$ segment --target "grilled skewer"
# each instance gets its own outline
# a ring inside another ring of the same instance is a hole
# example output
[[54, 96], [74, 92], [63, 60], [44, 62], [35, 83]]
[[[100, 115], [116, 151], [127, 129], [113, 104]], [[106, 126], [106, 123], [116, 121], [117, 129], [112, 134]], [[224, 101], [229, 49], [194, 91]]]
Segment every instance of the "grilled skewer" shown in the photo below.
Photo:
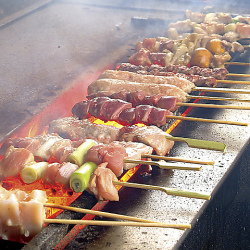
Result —
[[157, 108], [149, 105], [140, 105], [132, 109], [132, 104], [128, 102], [118, 99], [113, 99], [106, 97], [98, 97], [93, 99], [92, 99], [78, 103], [72, 108], [72, 113], [76, 116], [80, 118], [88, 118], [90, 113], [94, 117], [108, 120], [112, 120], [125, 123], [126, 124], [144, 123], [154, 125], [160, 126], [165, 125], [167, 121], [166, 119], [173, 119], [191, 121], [213, 123], [223, 124], [245, 126], [249, 125], [246, 123], [232, 121], [228, 121], [209, 119], [191, 117], [177, 116], [172, 114], [169, 110]]
[[[186, 106], [197, 107], [208, 108], [229, 109], [250, 110], [250, 106], [223, 105], [205, 104], [201, 104], [196, 102], [192, 103], [176, 102], [177, 98], [173, 96], [164, 96], [160, 94], [151, 96], [148, 96], [145, 91], [140, 91], [130, 92], [122, 91], [111, 94], [111, 93], [105, 91], [96, 93], [92, 95], [87, 96], [90, 100], [91, 103], [91, 99], [101, 97], [108, 97], [112, 99], [120, 99], [132, 103], [133, 107], [140, 105], [151, 105], [159, 108], [168, 109], [172, 111], [176, 110], [178, 106]], [[193, 99], [204, 99], [213, 100], [216, 98], [205, 96], [193, 96], [186, 96], [190, 99], [193, 97]], [[222, 98], [218, 99], [227, 101], [231, 100], [236, 101], [240, 101], [240, 99], [233, 99]], [[75, 107], [71, 110], [77, 109], [77, 105], [80, 105], [81, 101], [80, 103], [75, 105]], [[249, 102], [250, 100], [245, 100]]]
[[[137, 141], [141, 142], [150, 146], [156, 150], [157, 155], [166, 155], [170, 150], [173, 146], [173, 144], [169, 146], [169, 140], [165, 137], [169, 135], [160, 129], [154, 126], [144, 127], [139, 127], [135, 126], [129, 127], [124, 127], [120, 129], [113, 126], [106, 125], [102, 124], [95, 124], [88, 120], [80, 120], [71, 116], [66, 118], [59, 119], [51, 122], [49, 128], [49, 132], [52, 132], [60, 134], [72, 140], [79, 140], [83, 138], [89, 138], [98, 141], [98, 132], [108, 139], [109, 137], [109, 142], [122, 140], [132, 141], [136, 138]], [[217, 142], [211, 142], [208, 149], [224, 151], [226, 147], [225, 143]], [[191, 146], [197, 147], [202, 146], [203, 149], [208, 145], [202, 143], [202, 140], [191, 139], [185, 142], [191, 143], [195, 143]], [[154, 144], [156, 137], [159, 143]], [[176, 137], [178, 141], [179, 137]], [[164, 145], [164, 149], [162, 148]], [[197, 143], [194, 142], [197, 141]]]

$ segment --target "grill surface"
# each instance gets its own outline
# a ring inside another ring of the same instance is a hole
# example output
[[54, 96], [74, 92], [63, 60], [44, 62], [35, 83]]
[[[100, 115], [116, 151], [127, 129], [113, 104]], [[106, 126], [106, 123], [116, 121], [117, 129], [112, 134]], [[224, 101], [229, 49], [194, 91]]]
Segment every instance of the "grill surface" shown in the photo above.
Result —
[[[184, 18], [184, 10], [188, 8], [185, 2], [182, 2], [182, 11], [174, 6], [170, 9], [167, 2], [159, 1], [157, 6], [149, 1], [147, 6], [140, 1], [136, 6], [131, 6], [131, 1], [115, 1], [98, 2], [94, 5], [87, 1], [52, 1], [51, 3], [0, 28], [1, 40], [1, 52], [2, 67], [0, 67], [1, 84], [0, 105], [0, 138], [4, 139], [13, 130], [25, 123], [68, 89], [88, 76], [92, 75], [99, 70], [114, 62], [126, 62], [136, 42], [146, 37], [164, 36], [164, 27], [160, 25], [155, 26], [146, 21], [141, 27], [131, 22], [131, 18], [136, 16], [164, 20], [163, 24]], [[172, 135], [225, 142], [227, 146], [226, 153], [188, 148], [185, 144], [177, 142], [170, 155], [175, 156], [217, 161], [214, 166], [204, 166], [201, 172], [175, 171], [166, 171], [154, 168], [151, 176], [144, 177], [137, 173], [131, 181], [136, 182], [211, 193], [219, 182], [234, 160], [249, 137], [249, 128], [233, 126], [187, 122], [183, 122], [173, 131]], [[111, 202], [105, 207], [105, 211], [113, 212], [155, 220], [173, 223], [190, 223], [198, 212], [202, 215], [204, 201], [170, 196], [160, 192], [123, 188], [120, 194], [120, 202]], [[171, 249], [184, 233], [178, 230], [170, 229], [115, 227], [92, 227], [86, 227], [65, 249], [122, 249], [126, 250], [135, 249]], [[31, 242], [24, 249], [52, 249], [71, 227], [64, 225], [49, 225]], [[249, 120], [249, 111], [214, 110], [197, 108], [192, 110], [189, 116], [238, 121], [244, 122]], [[86, 194], [73, 204], [77, 206], [91, 207], [95, 202], [94, 198]], [[80, 218], [82, 217], [65, 211], [60, 216], [64, 218]], [[230, 68], [230, 72], [240, 73], [248, 70], [239, 66], [238, 68]], [[1, 241], [0, 244], [8, 249], [13, 244], [9, 242]], [[229, 10], [224, 6], [217, 5], [218, 10], [223, 11]], [[247, 60], [247, 55], [243, 55], [239, 60]], [[248, 86], [238, 86], [231, 87], [240, 88], [248, 88]], [[16, 249], [24, 247], [20, 244], [16, 244]], [[243, 14], [250, 12], [245, 7]], [[240, 98], [249, 98], [246, 96], [236, 95]], [[244, 10], [235, 8], [239, 13]], [[200, 9], [204, 7], [199, 1]]]

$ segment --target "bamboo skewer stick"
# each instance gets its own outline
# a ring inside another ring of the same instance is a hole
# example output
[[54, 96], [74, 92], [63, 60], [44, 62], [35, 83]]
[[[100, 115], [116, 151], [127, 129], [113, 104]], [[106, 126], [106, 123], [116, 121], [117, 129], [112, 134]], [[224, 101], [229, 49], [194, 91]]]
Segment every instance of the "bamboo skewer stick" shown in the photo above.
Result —
[[250, 74], [243, 74], [233, 73], [230, 73], [226, 74], [226, 76], [233, 77], [250, 77]]
[[150, 155], [144, 154], [146, 155], [142, 155], [142, 158], [151, 158], [161, 160], [171, 161], [175, 161], [189, 163], [197, 164], [210, 165], [214, 165], [215, 161], [205, 161], [195, 160], [187, 159], [176, 157], [159, 156], [157, 155]]
[[121, 185], [121, 186], [137, 188], [143, 189], [156, 190], [162, 191], [169, 195], [185, 197], [192, 198], [209, 200], [211, 196], [207, 194], [204, 194], [196, 192], [183, 190], [176, 189], [172, 188], [168, 188], [160, 186], [156, 186], [143, 184], [134, 183], [115, 181], [113, 181], [113, 184], [116, 185]]
[[232, 84], [242, 84], [249, 85], [250, 83], [250, 81], [244, 81], [230, 80], [217, 80], [217, 83], [221, 83]]
[[228, 65], [233, 65], [246, 66], [250, 66], [250, 63], [236, 62], [226, 62], [223, 64]]
[[180, 102], [182, 103], [177, 102], [176, 105], [177, 106], [182, 106], [195, 107], [210, 108], [227, 109], [231, 109], [246, 110], [250, 110], [250, 106], [248, 107], [243, 106], [227, 105], [220, 105], [208, 104], [192, 103], [184, 103]]
[[191, 90], [198, 91], [213, 92], [226, 93], [243, 94], [250, 94], [250, 90], [240, 89], [233, 89], [223, 88], [219, 88], [215, 87], [217, 88], [205, 87], [195, 87]]
[[138, 165], [139, 164], [145, 164], [157, 166], [162, 169], [171, 169], [184, 170], [188, 170], [199, 171], [203, 168], [200, 166], [201, 167], [193, 166], [181, 166], [174, 163], [161, 162], [157, 161], [152, 161], [140, 160], [124, 159], [124, 162], [127, 163], [134, 163]]
[[165, 116], [169, 119], [184, 120], [189, 121], [202, 122], [213, 123], [222, 124], [233, 125], [244, 126], [248, 126], [248, 123], [246, 123], [230, 121], [217, 120], [211, 119], [199, 118], [191, 117], [187, 117], [171, 115], [167, 115]]
[[122, 222], [116, 221], [102, 221], [84, 220], [80, 220], [60, 219], [44, 219], [44, 222], [47, 223], [67, 224], [73, 224], [73, 225], [77, 224], [82, 225], [87, 225], [106, 226], [125, 226], [144, 227], [152, 227], [171, 228], [179, 229], [183, 230], [185, 228], [190, 229], [192, 225], [188, 224], [176, 224], [158, 223], [154, 223], [134, 222], [126, 222], [120, 221]]
[[244, 102], [250, 102], [250, 99], [240, 99], [234, 98], [220, 97], [204, 96], [199, 96], [189, 95], [185, 97], [188, 99], [196, 99], [211, 100], [226, 101]]
[[87, 209], [74, 207], [68, 206], [60, 205], [49, 203], [45, 203], [44, 205], [45, 207], [49, 207], [61, 209], [75, 212], [87, 214], [91, 214], [96, 216], [105, 217], [116, 219], [132, 221], [136, 222], [153, 223], [158, 223], [160, 222], [148, 220], [140, 218], [129, 216], [117, 214], [100, 211], [98, 211]]

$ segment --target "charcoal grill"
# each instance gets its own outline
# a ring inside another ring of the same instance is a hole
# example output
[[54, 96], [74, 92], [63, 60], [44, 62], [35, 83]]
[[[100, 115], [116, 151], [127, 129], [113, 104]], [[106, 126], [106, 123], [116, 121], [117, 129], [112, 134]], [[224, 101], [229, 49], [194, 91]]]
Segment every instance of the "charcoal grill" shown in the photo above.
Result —
[[[193, 1], [194, 5], [189, 6], [186, 1], [178, 1], [174, 4], [158, 0], [157, 3], [149, 1], [98, 1], [94, 4], [90, 1], [27, 1], [17, 9], [9, 8], [9, 12], [2, 12], [0, 29], [2, 53], [0, 111], [0, 136], [1, 140], [19, 133], [27, 134], [30, 122], [35, 121], [41, 126], [32, 128], [34, 133], [41, 133], [51, 120], [70, 115], [71, 106], [85, 96], [87, 87], [105, 68], [114, 68], [118, 62], [127, 62], [129, 55], [133, 53], [134, 44], [146, 37], [155, 37], [163, 34], [164, 28], [169, 22], [184, 18], [184, 11], [189, 8], [195, 11], [202, 10], [207, 4], [214, 6], [212, 11], [249, 14], [250, 6], [245, 2], [238, 3], [228, 1], [228, 5], [215, 1], [204, 3], [200, 1]], [[202, 171], [198, 173], [191, 172], [165, 171], [154, 168], [150, 176], [141, 175], [143, 167], [139, 168], [130, 181], [135, 182], [212, 193], [212, 198], [209, 202], [177, 197], [172, 197], [157, 192], [123, 188], [120, 192], [120, 202], [108, 202], [102, 210], [111, 212], [169, 222], [185, 223], [192, 222], [192, 229], [184, 233], [173, 229], [121, 228], [88, 226], [81, 229], [66, 225], [49, 225], [28, 244], [0, 240], [1, 249], [51, 249], [55, 248], [78, 249], [227, 249], [231, 246], [240, 249], [249, 249], [249, 235], [247, 219], [249, 208], [248, 194], [249, 128], [223, 125], [182, 122], [173, 130], [172, 135], [193, 138], [220, 141], [228, 145], [225, 153], [189, 148], [182, 143], [176, 142], [170, 156], [216, 160], [215, 166], [204, 166]], [[249, 111], [239, 111], [201, 109], [190, 110], [190, 116], [241, 121], [249, 121]], [[96, 204], [95, 197], [85, 193], [72, 203], [73, 206], [91, 208]], [[81, 219], [82, 215], [63, 211], [58, 218]], [[230, 66], [229, 72], [248, 73], [248, 68]], [[236, 56], [233, 60], [249, 62], [249, 52]], [[235, 86], [235, 88], [248, 88], [248, 86]], [[64, 239], [66, 234], [77, 232]], [[73, 240], [67, 240], [74, 235]]]

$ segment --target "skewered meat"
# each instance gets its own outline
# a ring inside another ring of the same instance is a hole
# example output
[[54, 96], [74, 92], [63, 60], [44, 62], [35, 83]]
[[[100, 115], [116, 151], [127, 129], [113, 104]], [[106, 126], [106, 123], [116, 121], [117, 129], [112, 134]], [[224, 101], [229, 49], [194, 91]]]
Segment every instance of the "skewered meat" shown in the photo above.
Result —
[[176, 29], [178, 33], [189, 33], [193, 31], [192, 24], [193, 22], [189, 19], [187, 19], [182, 21], [178, 21], [175, 23], [170, 23], [168, 26], [168, 28], [172, 28]]
[[29, 195], [23, 191], [17, 190], [9, 191], [0, 186], [0, 236], [4, 239], [9, 240], [13, 240], [21, 242], [25, 241], [31, 238], [42, 230], [44, 223], [44, 219], [46, 218], [45, 209], [43, 205], [47, 200], [46, 192], [39, 190], [33, 190]]
[[[165, 96], [161, 94], [151, 95], [153, 96], [148, 96], [146, 92], [144, 91], [128, 92], [122, 91], [122, 94], [124, 97], [126, 92], [126, 99], [123, 101], [131, 102], [134, 108], [135, 107], [139, 105], [151, 105], [159, 108], [166, 109], [171, 111], [175, 111], [176, 109], [177, 98], [173, 96]], [[80, 117], [80, 115], [82, 115], [81, 109], [82, 104], [84, 107], [84, 102], [88, 102], [86, 101], [83, 101], [76, 104], [75, 105], [72, 110], [72, 113], [78, 117]], [[107, 92], [103, 93], [101, 92], [97, 92], [96, 95], [99, 96], [102, 94], [106, 95], [110, 98], [115, 98], [115, 100], [117, 95], [118, 97], [120, 92], [119, 92], [112, 94], [108, 94]], [[94, 98], [99, 98], [94, 95], [89, 96], [87, 97]], [[92, 99], [88, 100], [89, 101], [92, 101], [90, 100]], [[87, 115], [86, 113], [85, 116]]]
[[157, 155], [164, 155], [168, 153], [171, 149], [173, 147], [174, 143], [173, 141], [170, 141], [165, 138], [164, 140], [164, 138], [167, 134], [155, 126], [139, 127], [138, 127], [134, 125], [132, 126], [126, 126], [121, 129], [120, 138], [124, 141], [136, 141], [141, 142], [155, 149]]
[[54, 158], [60, 163], [61, 163], [65, 162], [68, 157], [75, 149], [75, 148], [71, 140], [67, 139], [64, 139], [57, 141], [50, 147], [49, 152], [49, 158]]
[[[166, 139], [166, 133], [160, 129], [154, 126], [149, 126], [144, 128], [135, 126], [127, 126], [121, 129], [111, 126], [99, 124], [92, 123], [88, 120], [80, 120], [74, 117], [68, 117], [52, 121], [49, 126], [49, 132], [57, 133], [62, 136], [69, 139], [74, 140], [79, 140], [83, 138], [89, 139], [93, 139], [100, 143], [110, 143], [113, 141], [134, 141], [141, 142], [155, 149], [156, 153], [159, 155], [164, 155], [168, 154], [170, 150], [173, 146], [174, 142]], [[157, 143], [153, 142], [156, 137]], [[148, 128], [148, 133], [144, 130]]]
[[104, 78], [114, 79], [125, 80], [133, 82], [153, 83], [158, 84], [169, 84], [174, 85], [178, 87], [186, 92], [190, 93], [195, 86], [192, 82], [191, 82], [183, 78], [179, 78], [175, 76], [164, 76], [144, 75], [135, 73], [127, 71], [106, 70], [100, 75], [98, 79], [106, 79]]
[[[130, 142], [120, 141], [115, 141], [111, 143], [114, 145], [119, 145], [125, 148], [126, 152], [126, 159], [139, 160], [141, 160], [143, 155], [151, 155], [153, 151], [153, 148], [142, 143], [138, 142], [134, 142], [128, 141]], [[130, 163], [124, 163], [123, 165], [123, 169], [127, 170], [136, 166], [138, 164]]]
[[47, 134], [45, 135], [41, 135], [36, 137], [14, 138], [10, 138], [6, 140], [3, 144], [1, 148], [1, 153], [5, 153], [6, 149], [11, 145], [16, 148], [20, 148], [31, 149], [33, 154], [37, 157], [36, 159], [46, 160], [53, 159], [60, 163], [64, 162], [73, 151], [83, 142], [82, 140], [78, 141], [72, 141], [67, 139], [63, 139], [63, 138], [56, 134]]
[[217, 68], [220, 67], [224, 67], [224, 63], [230, 60], [231, 58], [230, 54], [227, 52], [225, 52], [225, 53], [217, 55], [215, 55], [213, 56], [213, 60], [212, 65]]
[[[133, 98], [138, 100], [133, 103], [134, 105], [141, 104], [132, 109], [132, 104], [118, 99], [113, 99], [106, 97], [106, 102], [110, 102], [111, 104], [116, 100], [117, 105], [112, 107], [112, 110], [106, 108], [101, 114], [96, 113], [98, 112], [91, 113], [91, 110], [85, 110], [92, 115], [94, 115], [98, 118], [102, 119], [103, 117], [107, 118], [106, 112], [110, 113], [107, 120], [111, 120], [118, 121], [126, 125], [136, 123], [141, 123], [162, 126], [166, 124], [166, 115], [173, 115], [173, 113], [166, 109], [157, 108], [153, 106], [147, 105], [142, 105], [145, 95], [141, 95], [144, 96], [139, 102], [138, 98]], [[86, 118], [90, 115], [87, 113], [83, 115], [81, 108], [82, 104], [85, 108], [85, 102], [93, 102], [98, 103], [98, 101], [102, 102], [102, 97], [98, 97], [78, 103], [72, 108], [72, 114], [80, 118], [77, 114], [81, 114], [81, 118]], [[158, 103], [164, 105], [163, 100]], [[116, 114], [111, 116], [111, 111], [112, 111]], [[137, 94], [136, 92], [131, 95], [136, 96]], [[144, 91], [140, 91], [138, 94], [140, 97], [140, 93]], [[122, 103], [122, 109], [120, 104], [118, 103]], [[160, 100], [160, 94], [158, 94], [159, 98]], [[107, 104], [106, 106], [111, 106]], [[170, 98], [170, 102], [172, 101]], [[151, 100], [147, 100], [148, 102]], [[126, 105], [129, 103], [130, 105]]]
[[249, 38], [250, 36], [250, 25], [248, 24], [241, 23], [237, 23], [236, 26], [236, 31], [240, 36], [242, 38]]
[[118, 70], [134, 72], [140, 71], [147, 73], [153, 73], [156, 69], [160, 72], [168, 72], [181, 73], [189, 75], [190, 75], [211, 76], [216, 78], [217, 79], [225, 79], [226, 74], [230, 73], [224, 68], [212, 68], [214, 69], [206, 68], [208, 69], [198, 67], [198, 66], [189, 67], [184, 65], [171, 65], [163, 67], [159, 65], [152, 65], [149, 67], [140, 65], [138, 66], [128, 63], [123, 63], [119, 66]]
[[7, 149], [11, 146], [13, 146], [16, 148], [24, 148], [28, 150], [32, 153], [35, 153], [42, 144], [43, 144], [50, 139], [62, 139], [57, 134], [53, 134], [47, 134], [41, 135], [34, 137], [16, 138], [9, 138], [5, 141], [1, 147], [0, 151], [4, 154]]
[[32, 153], [28, 150], [24, 148], [14, 148], [14, 146], [10, 146], [5, 153], [4, 157], [0, 163], [0, 177], [14, 177], [18, 175], [20, 173], [24, 166], [34, 162], [34, 157]]
[[80, 167], [78, 165], [70, 163], [71, 162], [65, 162], [63, 163], [62, 163], [57, 173], [56, 174], [55, 179], [55, 183], [58, 183], [64, 187], [65, 189], [69, 189], [70, 187], [70, 179], [71, 175]]
[[118, 144], [114, 144], [110, 144], [96, 145], [89, 149], [86, 155], [86, 161], [90, 161], [93, 162], [98, 165], [104, 162], [107, 162], [107, 168], [111, 169], [114, 174], [118, 177], [119, 176], [123, 173], [123, 165], [124, 165], [123, 161], [126, 156], [127, 156], [126, 149], [122, 146]]
[[194, 50], [191, 57], [190, 64], [192, 66], [197, 66], [203, 68], [209, 68], [210, 65], [213, 57], [212, 53], [208, 50], [204, 48], [199, 48]]
[[[120, 91], [122, 92], [113, 93], [113, 94], [106, 92], [98, 92], [95, 94], [87, 96], [90, 99], [102, 96], [103, 95], [107, 96], [110, 98], [119, 99], [119, 96], [123, 96], [124, 100], [132, 103], [133, 107], [135, 107], [139, 105], [151, 105], [162, 109], [166, 109], [171, 111], [175, 111], [176, 109], [177, 98], [173, 96], [164, 96], [160, 94], [157, 94], [149, 97], [145, 91], [140, 91], [132, 92]], [[121, 112], [119, 117], [121, 121], [125, 121], [128, 120], [128, 124], [135, 120], [135, 118], [134, 109], [126, 109]], [[83, 101], [76, 104], [75, 105], [72, 110], [72, 113], [81, 119], [82, 118], [84, 117], [83, 113], [86, 111], [82, 112], [82, 106], [84, 109], [85, 103], [87, 101]], [[85, 117], [87, 115], [85, 112]]]
[[122, 80], [112, 79], [100, 79], [91, 83], [88, 87], [88, 95], [89, 95], [93, 94], [99, 91], [108, 91], [112, 93], [118, 92], [124, 90], [128, 92], [134, 92], [138, 90], [142, 90], [146, 92], [147, 92], [148, 95], [163, 94], [163, 95], [176, 96], [178, 99], [178, 101], [185, 101], [187, 93], [182, 90], [174, 85], [164, 84], [143, 83], [139, 83]]
[[101, 164], [100, 164], [95, 170], [90, 179], [88, 187], [90, 192], [91, 192], [95, 195], [98, 200], [106, 200], [119, 201], [119, 197], [118, 192], [113, 183], [113, 181], [118, 181], [117, 177], [116, 176], [111, 170], [107, 168], [108, 163], [106, 162]]
[[186, 13], [186, 18], [191, 20], [193, 22], [199, 23], [204, 22], [204, 20], [206, 16], [205, 14], [197, 12], [193, 12], [190, 10], [186, 10], [185, 15]]
[[43, 179], [45, 183], [62, 186], [66, 190], [70, 188], [70, 179], [71, 175], [80, 167], [75, 164], [68, 162], [67, 162], [60, 163], [53, 163], [49, 164], [43, 173], [41, 177], [41, 179]]
[[24, 138], [8, 138], [2, 145], [0, 150], [3, 155], [10, 146], [14, 146], [16, 148], [24, 148], [28, 150], [32, 153], [34, 154], [37, 151], [41, 144], [40, 140], [36, 138], [31, 138], [28, 137]]
[[86, 119], [84, 120], [79, 120], [73, 117], [67, 117], [57, 120], [55, 120], [50, 123], [49, 130], [51, 132], [53, 131], [57, 133], [63, 137], [66, 138], [73, 140], [80, 140], [84, 138], [96, 140], [97, 142], [106, 144], [118, 139], [119, 135], [119, 129], [113, 126], [104, 126], [100, 124], [94, 124], [90, 121]]
[[[157, 64], [162, 66], [166, 66], [174, 64], [181, 65], [186, 65], [190, 64], [191, 56], [191, 54], [188, 54], [187, 49], [185, 46], [183, 46], [178, 49], [176, 57], [175, 55], [170, 62], [166, 62], [167, 53], [147, 53], [147, 57], [145, 54], [144, 58], [146, 61], [141, 60], [143, 59], [138, 60], [137, 57], [138, 52], [132, 55], [129, 59], [129, 63], [137, 65], [148, 66], [152, 65], [153, 64]], [[212, 61], [213, 59], [212, 54], [210, 60]], [[154, 60], [151, 60], [152, 56], [153, 56]], [[201, 67], [198, 63], [197, 66]], [[157, 60], [155, 59], [156, 57], [157, 59]], [[193, 62], [192, 65], [194, 65]], [[203, 48], [198, 48], [201, 49]]]
[[212, 86], [213, 87], [217, 85], [216, 80], [216, 79], [220, 79], [222, 80], [226, 78], [226, 74], [228, 74], [228, 73], [227, 69], [223, 68], [216, 68], [212, 69], [208, 68], [201, 68], [197, 66], [189, 67], [188, 67], [184, 65], [171, 65], [163, 67], [159, 65], [151, 65], [150, 67], [146, 66], [138, 66], [128, 63], [123, 63], [119, 66], [118, 70], [124, 71], [128, 71], [137, 73], [142, 74], [149, 74], [162, 76], [166, 75], [170, 75], [177, 74], [178, 77], [185, 78], [192, 82], [197, 86], [204, 85]]
[[55, 179], [56, 175], [58, 172], [61, 165], [61, 164], [56, 162], [54, 163], [49, 164], [44, 172], [41, 177], [44, 181], [46, 183], [55, 183]]

